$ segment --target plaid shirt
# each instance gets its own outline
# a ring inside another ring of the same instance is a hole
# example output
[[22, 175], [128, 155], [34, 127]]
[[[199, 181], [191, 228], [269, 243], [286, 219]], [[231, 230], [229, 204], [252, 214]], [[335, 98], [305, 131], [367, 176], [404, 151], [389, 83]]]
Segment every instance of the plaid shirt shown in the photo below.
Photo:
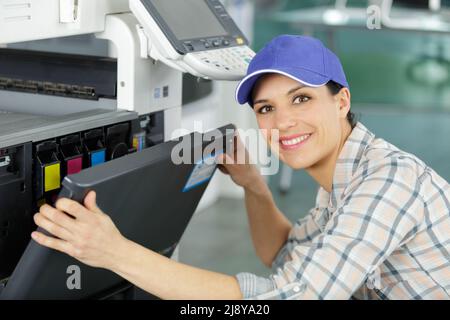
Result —
[[423, 162], [413, 155], [400, 150], [382, 139], [378, 138], [359, 122], [345, 143], [336, 164], [331, 194], [320, 188], [316, 200], [316, 205], [306, 217], [296, 222], [291, 231], [287, 241], [273, 262], [274, 274], [267, 279], [248, 273], [239, 273], [237, 277], [244, 298], [261, 299], [450, 299], [450, 185], [441, 177]]

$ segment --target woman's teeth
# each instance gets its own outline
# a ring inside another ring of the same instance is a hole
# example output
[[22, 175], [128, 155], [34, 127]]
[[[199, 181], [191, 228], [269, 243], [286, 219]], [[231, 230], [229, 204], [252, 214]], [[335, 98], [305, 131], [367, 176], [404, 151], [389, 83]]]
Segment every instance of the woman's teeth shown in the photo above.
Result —
[[307, 139], [310, 135], [311, 134], [307, 134], [293, 139], [287, 140], [281, 140], [281, 144], [289, 146], [290, 145], [294, 145], [299, 143]]

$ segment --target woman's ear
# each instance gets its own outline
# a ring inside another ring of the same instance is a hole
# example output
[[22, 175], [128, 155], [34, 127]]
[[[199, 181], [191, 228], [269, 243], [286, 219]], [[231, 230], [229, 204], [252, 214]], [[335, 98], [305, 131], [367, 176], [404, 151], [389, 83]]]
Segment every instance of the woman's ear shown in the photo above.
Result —
[[351, 96], [350, 92], [348, 88], [344, 87], [340, 91], [337, 96], [338, 96], [339, 108], [339, 113], [341, 118], [346, 118], [349, 111], [350, 111], [351, 101]]

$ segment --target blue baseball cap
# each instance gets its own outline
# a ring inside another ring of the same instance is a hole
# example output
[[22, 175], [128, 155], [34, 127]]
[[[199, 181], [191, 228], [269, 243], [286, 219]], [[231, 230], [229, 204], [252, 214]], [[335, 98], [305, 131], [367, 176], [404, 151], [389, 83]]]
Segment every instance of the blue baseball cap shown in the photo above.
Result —
[[339, 59], [332, 51], [325, 47], [321, 41], [313, 37], [293, 35], [280, 35], [271, 40], [266, 46], [257, 53], [250, 63], [247, 70], [247, 74], [238, 85], [236, 91], [236, 100], [241, 104], [249, 103], [252, 104], [252, 92], [256, 83], [264, 74], [273, 73], [284, 75], [305, 85], [311, 87], [319, 87], [325, 85], [331, 80], [345, 87], [349, 87], [344, 71]]

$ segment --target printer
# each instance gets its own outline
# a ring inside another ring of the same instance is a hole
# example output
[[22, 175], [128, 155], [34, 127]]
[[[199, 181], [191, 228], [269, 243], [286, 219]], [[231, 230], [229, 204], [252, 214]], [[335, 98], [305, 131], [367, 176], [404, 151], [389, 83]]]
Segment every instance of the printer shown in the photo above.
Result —
[[[31, 233], [36, 227], [33, 222], [33, 215], [43, 203], [53, 203], [61, 188], [61, 183], [65, 176], [93, 166], [99, 166], [131, 153], [139, 152], [170, 139], [172, 132], [181, 127], [182, 109], [183, 74], [189, 74], [199, 79], [216, 80], [238, 80], [244, 76], [248, 65], [254, 54], [244, 36], [219, 0], [0, 0], [0, 285], [5, 286], [29, 242]], [[69, 39], [91, 34], [93, 39], [107, 42], [107, 55], [98, 55], [30, 49], [22, 44], [45, 39]]]

